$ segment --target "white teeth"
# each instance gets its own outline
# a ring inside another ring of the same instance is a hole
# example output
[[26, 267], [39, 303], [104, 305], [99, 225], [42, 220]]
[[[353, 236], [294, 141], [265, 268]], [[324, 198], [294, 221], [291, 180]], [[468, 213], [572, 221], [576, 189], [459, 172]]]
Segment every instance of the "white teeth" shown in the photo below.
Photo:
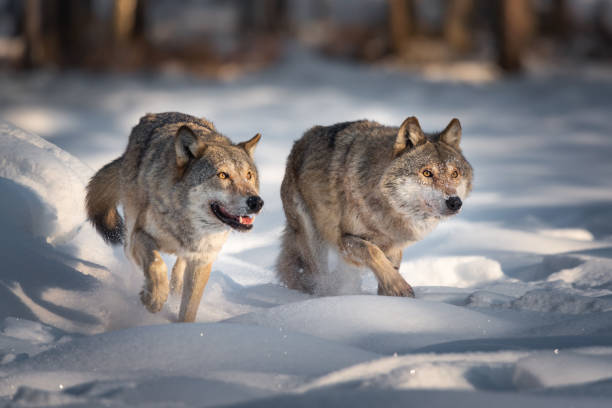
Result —
[[253, 219], [251, 218], [253, 217], [245, 216], [241, 216], [239, 217], [239, 221], [241, 224], [245, 224], [249, 225], [252, 224]]

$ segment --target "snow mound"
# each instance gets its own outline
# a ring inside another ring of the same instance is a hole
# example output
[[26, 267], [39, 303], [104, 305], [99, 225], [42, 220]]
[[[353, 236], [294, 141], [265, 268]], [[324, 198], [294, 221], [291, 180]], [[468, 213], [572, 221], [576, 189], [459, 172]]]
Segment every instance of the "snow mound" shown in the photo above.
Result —
[[[74, 236], [85, 219], [84, 204], [85, 192], [84, 188], [93, 172], [87, 166], [69, 154], [41, 138], [18, 128], [6, 122], [0, 121], [0, 195], [16, 201], [4, 204], [27, 209], [20, 214], [21, 219], [9, 220], [15, 225], [24, 226], [28, 231], [52, 244], [63, 243], [69, 240]], [[26, 188], [31, 194], [10, 195], [5, 191], [12, 186], [8, 181]]]
[[569, 284], [576, 288], [583, 289], [603, 289], [612, 290], [612, 259], [600, 258], [594, 258], [586, 260], [580, 267], [564, 269], [549, 276], [547, 280], [552, 281], [560, 280]]
[[297, 331], [326, 339], [340, 342], [375, 352], [389, 354], [407, 352], [434, 343], [485, 336], [490, 337], [501, 336], [517, 328], [513, 323], [477, 311], [438, 302], [415, 299], [361, 295], [319, 298], [287, 304], [231, 318], [228, 322], [237, 322]]
[[6, 318], [0, 325], [0, 332], [2, 335], [25, 341], [28, 341], [32, 343], [48, 343], [55, 340], [55, 336], [52, 328], [41, 323], [32, 321], [13, 318]]
[[586, 296], [566, 290], [548, 287], [531, 290], [521, 296], [516, 298], [486, 291], [477, 291], [470, 295], [467, 300], [467, 306], [476, 307], [489, 307], [503, 309], [523, 310], [539, 312], [549, 312], [575, 315], [591, 313], [612, 311], [612, 300], [601, 298]]
[[460, 257], [446, 257], [424, 258], [408, 262], [403, 262], [401, 266], [401, 272], [410, 284], [418, 286], [424, 285], [431, 286], [439, 286], [468, 287], [504, 278], [504, 274], [499, 263], [494, 260], [479, 256], [464, 256]]
[[510, 303], [510, 308], [521, 310], [529, 310], [543, 312], [554, 312], [573, 315], [597, 312], [612, 311], [612, 301], [608, 300], [589, 297], [547, 288], [548, 289], [538, 289], [528, 292], [520, 298], [515, 300]]
[[447, 389], [468, 390], [485, 389], [489, 390], [507, 388], [511, 386], [510, 378], [514, 363], [520, 358], [526, 357], [527, 353], [503, 351], [493, 353], [417, 354], [388, 357], [355, 365], [321, 377], [299, 388], [299, 392], [306, 392], [317, 388], [335, 386], [342, 384], [357, 384], [361, 387], [392, 389]]
[[537, 231], [541, 234], [547, 236], [558, 238], [565, 238], [580, 241], [593, 241], [594, 237], [592, 233], [587, 230], [578, 228], [567, 228], [565, 229], [544, 229]]
[[86, 221], [84, 208], [85, 188], [92, 171], [77, 159], [49, 142], [4, 122], [0, 122], [0, 226], [0, 245], [2, 252], [3, 269], [0, 275], [0, 318], [4, 318], [3, 333], [7, 338], [19, 338], [32, 344], [47, 342], [46, 329], [32, 326], [14, 318], [34, 320], [67, 332], [96, 333], [115, 327], [160, 321], [159, 317], [149, 317], [126, 292], [127, 287], [137, 295], [142, 278], [135, 284], [131, 283], [127, 261], [115, 258], [113, 249], [105, 244]]
[[557, 349], [551, 352], [533, 354], [519, 361], [516, 366], [514, 374], [514, 383], [520, 388], [526, 388], [559, 387], [593, 382], [612, 379], [612, 350], [608, 348], [601, 349], [578, 351], [561, 351]]
[[17, 391], [18, 386], [34, 387], [44, 390], [57, 390], [85, 382], [116, 380], [132, 378], [136, 375], [149, 379], [162, 377], [184, 377], [215, 380], [263, 389], [273, 389], [294, 384], [298, 379], [305, 379], [378, 357], [376, 354], [290, 331], [234, 324], [198, 324], [157, 325], [133, 328], [80, 338], [58, 345], [47, 351], [24, 360], [2, 366], [0, 372], [0, 395], [11, 395]]

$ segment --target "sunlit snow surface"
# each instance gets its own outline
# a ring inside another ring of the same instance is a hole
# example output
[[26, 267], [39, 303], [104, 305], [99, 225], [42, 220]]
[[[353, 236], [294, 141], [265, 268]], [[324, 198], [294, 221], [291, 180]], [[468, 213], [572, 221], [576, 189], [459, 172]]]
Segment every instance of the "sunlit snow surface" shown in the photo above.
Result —
[[[36, 73], [29, 76], [10, 74], [0, 78], [0, 146], [0, 406], [213, 406], [233, 403], [242, 406], [384, 406], [609, 407], [612, 403], [612, 89], [612, 76], [531, 76], [478, 85], [425, 81], [406, 75], [321, 61], [300, 53], [268, 71], [228, 83], [171, 77]], [[463, 150], [475, 169], [475, 187], [460, 216], [439, 226], [432, 235], [406, 250], [400, 272], [416, 287], [416, 300], [375, 296], [376, 284], [371, 273], [364, 273], [361, 285], [327, 277], [343, 295], [317, 298], [288, 290], [277, 284], [272, 270], [284, 219], [278, 192], [291, 142], [310, 126], [364, 118], [395, 125], [416, 114], [425, 130], [442, 129], [453, 116], [460, 119], [464, 128]], [[142, 274], [129, 265], [121, 249], [107, 247], [83, 219], [83, 189], [93, 171], [122, 153], [130, 130], [144, 113], [172, 110], [206, 117], [236, 142], [261, 132], [264, 136], [256, 152], [265, 206], [251, 233], [232, 236], [215, 264], [195, 324], [174, 324], [179, 299], [171, 299], [158, 315], [151, 315], [138, 303]]]

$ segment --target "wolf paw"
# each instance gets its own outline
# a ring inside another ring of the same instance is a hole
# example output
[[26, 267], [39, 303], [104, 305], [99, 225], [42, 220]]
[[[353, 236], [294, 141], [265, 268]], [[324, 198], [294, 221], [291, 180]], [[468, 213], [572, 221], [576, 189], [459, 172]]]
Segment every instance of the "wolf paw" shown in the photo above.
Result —
[[156, 313], [160, 311], [167, 299], [168, 295], [168, 283], [160, 285], [154, 286], [155, 285], [145, 284], [145, 285], [140, 293], [140, 297], [141, 301], [148, 311], [152, 313]]
[[414, 298], [415, 296], [414, 292], [411, 286], [407, 282], [403, 281], [398, 281], [391, 285], [384, 286], [378, 285], [378, 295], [391, 296], [409, 297]]

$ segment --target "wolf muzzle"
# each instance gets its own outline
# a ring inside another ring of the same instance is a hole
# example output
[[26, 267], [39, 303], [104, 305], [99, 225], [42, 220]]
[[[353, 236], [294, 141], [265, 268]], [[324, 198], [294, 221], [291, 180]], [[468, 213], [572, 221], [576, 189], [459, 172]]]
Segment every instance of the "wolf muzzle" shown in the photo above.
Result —
[[261, 210], [263, 206], [264, 202], [259, 196], [250, 196], [246, 201], [246, 203], [250, 210], [254, 212], [257, 212]]
[[458, 212], [462, 205], [462, 201], [459, 197], [455, 196], [453, 196], [446, 200], [446, 205], [448, 209], [454, 212]]

